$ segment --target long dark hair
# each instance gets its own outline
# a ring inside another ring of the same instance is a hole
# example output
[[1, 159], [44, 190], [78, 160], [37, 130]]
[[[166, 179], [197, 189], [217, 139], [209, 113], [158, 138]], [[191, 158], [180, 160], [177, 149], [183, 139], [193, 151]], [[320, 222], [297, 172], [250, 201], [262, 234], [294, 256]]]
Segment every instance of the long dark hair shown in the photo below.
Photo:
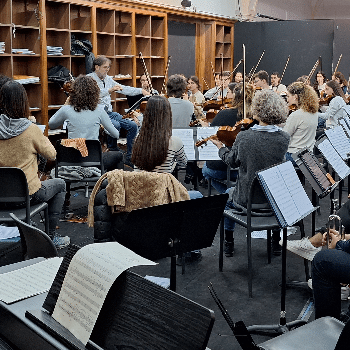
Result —
[[152, 96], [148, 101], [143, 120], [142, 126], [138, 136], [135, 140], [132, 153], [131, 162], [141, 170], [150, 171], [154, 170], [158, 166], [164, 163], [168, 154], [169, 142], [172, 132], [172, 116], [170, 104], [167, 99], [161, 96]]
[[347, 101], [344, 93], [340, 85], [337, 81], [333, 80], [331, 80], [326, 83], [327, 87], [328, 86], [332, 89], [335, 96], [339, 96], [343, 98], [346, 103], [347, 103]]
[[93, 111], [97, 108], [99, 97], [100, 90], [96, 82], [92, 77], [88, 76], [81, 75], [77, 78], [76, 78], [72, 85], [72, 90], [70, 94], [69, 104], [73, 106], [75, 111], [79, 112], [82, 110], [89, 110]]
[[12, 119], [28, 118], [30, 114], [29, 108], [29, 104], [27, 94], [25, 89], [20, 83], [11, 80], [3, 85], [0, 91], [0, 105], [1, 113]]

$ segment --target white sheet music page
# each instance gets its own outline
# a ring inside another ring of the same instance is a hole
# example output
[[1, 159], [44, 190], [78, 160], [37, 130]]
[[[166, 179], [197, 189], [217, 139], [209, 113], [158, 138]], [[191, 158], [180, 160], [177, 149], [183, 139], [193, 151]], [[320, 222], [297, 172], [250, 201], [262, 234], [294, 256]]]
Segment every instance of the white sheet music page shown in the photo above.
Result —
[[344, 130], [347, 135], [348, 138], [350, 135], [350, 129], [345, 119], [344, 118], [340, 118], [339, 120], [338, 118], [338, 123], [342, 126]]
[[89, 244], [76, 252], [68, 268], [52, 317], [65, 327], [85, 345], [87, 344], [94, 326], [107, 294], [115, 279], [124, 271], [131, 267], [141, 265], [155, 265], [157, 264], [138, 255], [116, 242]]
[[194, 140], [193, 129], [173, 129], [172, 131], [172, 135], [178, 137], [182, 140], [184, 146], [184, 150], [188, 160], [196, 160], [195, 155], [195, 145]]
[[328, 139], [325, 139], [324, 141], [320, 143], [317, 147], [341, 179], [343, 179], [349, 175], [350, 173], [350, 169], [348, 166], [336, 151]]
[[[199, 156], [199, 160], [221, 160], [221, 159], [218, 154], [218, 148], [210, 141], [207, 142], [207, 143], [200, 147], [198, 147]], [[201, 140], [216, 134], [219, 127], [198, 127], [197, 130], [197, 141]]]
[[325, 133], [327, 137], [336, 151], [338, 152], [342, 159], [346, 160], [348, 158], [348, 154], [350, 154], [350, 142], [342, 127], [340, 125], [333, 128], [334, 129], [329, 129], [325, 130]]
[[63, 259], [64, 258], [57, 257], [51, 258], [7, 273], [0, 274], [0, 300], [1, 300], [8, 304], [40, 294], [48, 291], [52, 284]]

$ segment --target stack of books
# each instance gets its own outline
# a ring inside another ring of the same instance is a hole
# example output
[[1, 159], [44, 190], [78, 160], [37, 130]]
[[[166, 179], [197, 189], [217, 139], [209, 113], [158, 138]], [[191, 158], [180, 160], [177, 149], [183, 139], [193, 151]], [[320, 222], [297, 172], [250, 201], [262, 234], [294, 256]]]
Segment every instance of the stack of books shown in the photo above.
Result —
[[51, 46], [47, 46], [47, 55], [54, 56], [61, 56], [63, 55], [62, 50], [63, 52], [63, 48], [61, 47]]
[[14, 75], [13, 78], [15, 80], [19, 83], [21, 84], [25, 84], [38, 83], [40, 82], [40, 78], [35, 76], [21, 75]]
[[35, 52], [32, 51], [28, 49], [23, 48], [25, 49], [12, 49], [12, 53], [15, 54], [31, 55], [35, 55]]

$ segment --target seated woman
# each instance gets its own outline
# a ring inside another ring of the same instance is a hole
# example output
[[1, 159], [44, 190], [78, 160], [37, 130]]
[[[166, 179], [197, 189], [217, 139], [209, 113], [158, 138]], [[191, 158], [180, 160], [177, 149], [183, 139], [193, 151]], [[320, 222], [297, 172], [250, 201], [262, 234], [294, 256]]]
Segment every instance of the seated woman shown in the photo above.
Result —
[[329, 103], [327, 110], [323, 113], [318, 113], [319, 120], [319, 124], [325, 123], [326, 128], [332, 128], [338, 125], [338, 120], [339, 118], [347, 116], [347, 114], [343, 107], [345, 107], [347, 102], [346, 98], [338, 82], [331, 80], [326, 83], [325, 92], [328, 96], [334, 96]]
[[297, 110], [290, 114], [283, 129], [286, 132], [291, 136], [286, 158], [287, 160], [294, 161], [291, 155], [307, 147], [312, 153], [315, 142], [316, 131], [318, 123], [318, 107], [319, 107], [317, 94], [313, 88], [300, 82], [295, 82], [287, 87], [287, 101], [289, 106], [296, 106]]
[[204, 96], [200, 90], [201, 88], [198, 77], [196, 76], [192, 76], [188, 79], [187, 84], [189, 92], [189, 100], [194, 106], [194, 112], [196, 119], [204, 118], [203, 117], [203, 107], [202, 107], [205, 100]]
[[56, 228], [65, 198], [66, 191], [64, 179], [52, 179], [40, 182], [38, 175], [38, 156], [39, 154], [45, 158], [54, 160], [56, 156], [55, 149], [48, 139], [43, 134], [39, 127], [28, 120], [29, 112], [29, 107], [28, 98], [25, 90], [22, 85], [14, 81], [9, 81], [0, 89], [0, 106], [1, 110], [0, 121], [0, 167], [17, 167], [22, 169], [26, 176], [32, 203], [48, 202], [49, 216], [49, 235], [52, 239], [57, 249], [63, 248], [70, 244], [70, 239], [68, 236], [62, 237], [56, 234]]
[[[232, 167], [238, 168], [238, 179], [235, 187], [228, 189], [229, 197], [227, 208], [234, 208], [236, 205], [245, 207], [247, 206], [249, 187], [255, 176], [256, 172], [284, 161], [288, 147], [290, 136], [280, 128], [275, 126], [284, 122], [287, 116], [287, 106], [283, 98], [271, 90], [266, 89], [256, 93], [252, 102], [251, 111], [253, 119], [257, 120], [259, 124], [252, 127], [245, 131], [238, 133], [236, 140], [231, 149], [224, 146], [224, 144], [217, 140], [211, 140], [219, 149], [219, 156], [224, 162]], [[234, 231], [235, 223], [225, 217], [225, 255], [229, 257], [233, 256], [234, 244]], [[266, 203], [267, 201], [262, 189], [259, 186], [254, 193], [254, 203]], [[273, 243], [278, 246], [279, 237], [274, 232]]]
[[[234, 126], [238, 120], [243, 119], [243, 84], [229, 83], [227, 97], [228, 98], [232, 99], [232, 108], [227, 108], [220, 111], [218, 113], [210, 125], [211, 126]], [[224, 193], [227, 188], [226, 184], [216, 180], [225, 180], [227, 177], [227, 165], [222, 161], [207, 161], [204, 165], [202, 169], [203, 176], [207, 179], [211, 179], [212, 186], [220, 193]], [[252, 85], [248, 84], [245, 89], [246, 91], [246, 101], [247, 115], [250, 116], [250, 108], [254, 92]], [[237, 172], [232, 172], [230, 179], [234, 181], [237, 176]]]
[[[119, 131], [114, 127], [107, 114], [104, 110], [98, 107], [99, 95], [99, 89], [97, 83], [92, 77], [80, 75], [72, 85], [72, 90], [69, 97], [66, 102], [65, 106], [61, 107], [49, 120], [49, 128], [54, 129], [59, 127], [65, 122], [67, 122], [68, 138], [84, 138], [88, 140], [98, 140], [100, 125], [102, 125], [109, 134], [114, 138], [119, 138]], [[103, 161], [104, 167], [107, 171], [123, 168], [123, 156], [122, 152], [116, 151], [103, 152]]]

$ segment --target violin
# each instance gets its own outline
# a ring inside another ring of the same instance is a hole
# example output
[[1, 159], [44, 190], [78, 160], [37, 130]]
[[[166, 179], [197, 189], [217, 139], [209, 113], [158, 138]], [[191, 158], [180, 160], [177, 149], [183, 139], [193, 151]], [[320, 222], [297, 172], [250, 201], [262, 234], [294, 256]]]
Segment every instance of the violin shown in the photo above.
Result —
[[298, 106], [294, 104], [288, 106], [289, 110], [289, 114], [291, 114], [291, 113], [296, 111], [297, 109], [298, 111]]
[[329, 105], [330, 101], [336, 96], [333, 94], [329, 95], [328, 95], [324, 97], [321, 97], [319, 100], [319, 105]]
[[148, 101], [142, 101], [140, 104], [138, 109], [134, 109], [126, 113], [122, 118], [123, 119], [134, 119], [134, 117], [133, 112], [144, 113], [146, 108], [147, 104]]
[[209, 100], [203, 103], [203, 111], [210, 111], [208, 110], [213, 109], [215, 110], [217, 109], [221, 109], [222, 106], [227, 105], [231, 105], [232, 101], [228, 98], [224, 98], [224, 100]]
[[258, 121], [248, 118], [246, 118], [242, 120], [237, 122], [233, 127], [228, 126], [224, 126], [220, 127], [219, 128], [216, 134], [208, 137], [202, 140], [197, 141], [195, 145], [199, 147], [206, 144], [208, 140], [216, 139], [220, 141], [226, 145], [228, 147], [232, 147], [232, 146], [235, 141], [237, 136], [240, 131], [249, 129], [252, 126], [258, 123]]
[[63, 84], [62, 89], [66, 94], [68, 97], [71, 92], [72, 92], [73, 88], [72, 90], [72, 85], [74, 81], [70, 80], [71, 81], [67, 81]]

